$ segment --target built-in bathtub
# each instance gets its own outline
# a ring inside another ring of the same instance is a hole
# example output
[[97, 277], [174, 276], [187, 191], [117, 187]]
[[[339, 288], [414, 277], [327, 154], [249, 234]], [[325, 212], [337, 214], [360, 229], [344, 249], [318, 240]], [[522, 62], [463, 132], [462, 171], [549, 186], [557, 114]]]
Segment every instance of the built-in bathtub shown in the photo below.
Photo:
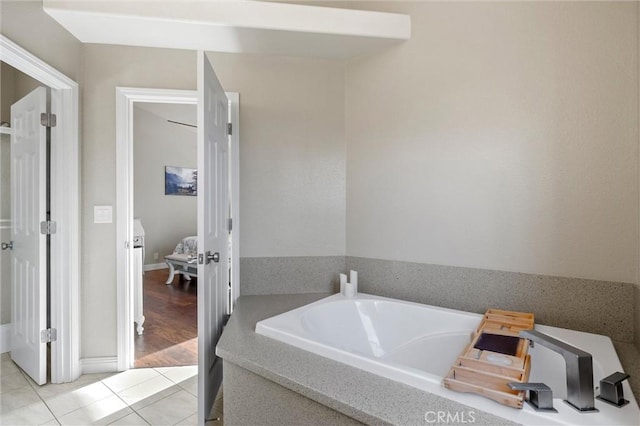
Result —
[[[522, 424], [637, 425], [640, 419], [640, 411], [627, 381], [623, 385], [625, 396], [631, 403], [619, 409], [596, 399], [595, 404], [599, 411], [594, 413], [580, 413], [563, 402], [566, 395], [565, 366], [563, 357], [538, 344], [530, 350], [532, 362], [530, 381], [546, 383], [553, 390], [555, 407], [559, 413], [544, 413], [535, 411], [526, 403], [523, 409], [510, 408], [478, 395], [454, 392], [443, 387], [441, 382], [456, 358], [468, 343], [482, 316], [477, 314], [408, 302], [359, 293], [355, 298], [345, 298], [340, 293], [257, 323], [256, 332], [299, 348], [452, 400]], [[593, 357], [594, 383], [597, 387], [601, 378], [622, 369], [611, 340], [605, 336], [540, 325], [536, 325], [537, 330], [591, 353]]]

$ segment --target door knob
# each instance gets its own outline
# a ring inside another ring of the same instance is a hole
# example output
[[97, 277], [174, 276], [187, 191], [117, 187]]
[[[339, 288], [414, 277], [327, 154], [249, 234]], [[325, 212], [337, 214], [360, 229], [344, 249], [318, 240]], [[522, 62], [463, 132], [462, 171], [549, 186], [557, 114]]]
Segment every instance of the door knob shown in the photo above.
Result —
[[213, 254], [209, 251], [207, 251], [206, 254], [206, 262], [207, 264], [211, 262], [212, 260], [214, 263], [218, 263], [219, 261], [220, 256], [218, 252], [213, 253]]
[[2, 250], [13, 250], [13, 241], [8, 242], [10, 243], [4, 243], [4, 241], [1, 245]]

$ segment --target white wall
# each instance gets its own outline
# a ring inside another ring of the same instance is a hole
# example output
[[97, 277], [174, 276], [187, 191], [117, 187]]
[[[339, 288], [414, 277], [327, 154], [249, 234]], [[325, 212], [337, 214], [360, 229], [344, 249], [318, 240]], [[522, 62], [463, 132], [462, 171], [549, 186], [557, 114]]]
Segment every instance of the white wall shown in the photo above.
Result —
[[504, 2], [372, 3], [357, 6], [409, 13], [412, 19], [412, 37], [408, 42], [379, 54], [353, 59], [347, 65], [346, 92], [347, 185], [347, 254], [354, 256], [628, 282], [638, 282], [638, 26], [637, 3], [533, 2]]
[[1, 0], [0, 5], [0, 32], [7, 37], [75, 81], [79, 82], [81, 77], [81, 43], [65, 29], [43, 11], [41, 0]]
[[[177, 243], [183, 238], [197, 233], [197, 215], [196, 208], [197, 196], [185, 196], [165, 195], [164, 169], [166, 165], [195, 168], [197, 164], [197, 138], [196, 129], [169, 123], [166, 119], [139, 107], [134, 107], [134, 217], [140, 218], [145, 231], [145, 255], [144, 264], [164, 263], [163, 257], [172, 253]], [[189, 123], [196, 123], [196, 105], [183, 106], [191, 109], [193, 118]], [[158, 252], [158, 259], [154, 259], [153, 254]]]
[[115, 86], [191, 89], [195, 88], [195, 53], [186, 51], [144, 49], [84, 44], [83, 49], [83, 87], [82, 108], [83, 136], [82, 159], [82, 292], [82, 322], [81, 357], [116, 356], [116, 243], [115, 238], [116, 224], [93, 224], [93, 205], [113, 205], [115, 211], [115, 183], [116, 179], [115, 160]]
[[3, 62], [0, 62], [0, 121], [10, 122], [10, 108], [15, 99], [15, 90], [16, 70]]
[[344, 61], [261, 55], [209, 54], [225, 90], [240, 93], [240, 222], [240, 257], [317, 256], [345, 255], [345, 172], [344, 109]]

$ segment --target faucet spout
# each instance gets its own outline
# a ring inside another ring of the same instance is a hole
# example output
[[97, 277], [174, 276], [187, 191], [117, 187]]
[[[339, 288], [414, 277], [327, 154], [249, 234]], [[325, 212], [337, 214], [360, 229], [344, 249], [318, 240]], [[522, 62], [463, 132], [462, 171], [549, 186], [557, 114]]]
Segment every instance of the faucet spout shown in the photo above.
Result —
[[595, 408], [594, 397], [593, 374], [593, 363], [591, 354], [547, 335], [534, 330], [524, 330], [520, 332], [520, 337], [528, 339], [558, 353], [563, 356], [566, 366], [567, 398], [565, 402], [582, 412], [593, 411], [599, 411]]

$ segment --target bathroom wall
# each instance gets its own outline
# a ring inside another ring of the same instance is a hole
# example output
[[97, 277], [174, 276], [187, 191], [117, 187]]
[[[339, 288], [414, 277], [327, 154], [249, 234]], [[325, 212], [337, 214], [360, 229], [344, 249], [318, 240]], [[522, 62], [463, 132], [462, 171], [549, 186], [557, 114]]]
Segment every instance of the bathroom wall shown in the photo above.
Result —
[[241, 115], [240, 120], [240, 193], [241, 218], [240, 256], [244, 258], [310, 256], [343, 256], [345, 251], [345, 183], [344, 98], [344, 61], [262, 55], [210, 54], [214, 67], [226, 90], [240, 92]]
[[41, 59], [75, 81], [79, 82], [81, 77], [81, 43], [65, 29], [43, 11], [41, 0], [27, 1], [1, 0], [0, 5], [0, 32], [14, 42]]
[[[0, 32], [5, 36], [74, 80], [79, 81], [81, 75], [80, 58], [81, 43], [71, 35], [42, 10], [41, 1], [7, 1], [3, 0], [0, 4]], [[10, 105], [36, 87], [38, 83], [29, 77], [4, 65], [1, 70], [2, 76], [2, 95], [0, 119], [4, 121], [9, 121], [10, 113]], [[2, 313], [0, 317], [0, 324], [9, 323], [11, 318], [10, 301], [10, 278], [8, 278], [9, 268], [3, 268], [1, 279], [0, 292]], [[2, 135], [2, 182], [8, 181], [9, 166], [7, 160], [9, 138]], [[2, 198], [6, 200], [7, 188], [3, 186]], [[3, 266], [6, 264], [7, 255], [3, 254]], [[2, 241], [6, 241], [6, 231], [2, 236]], [[3, 201], [3, 209], [8, 205]]]
[[[412, 40], [377, 54], [348, 61], [346, 80], [347, 197], [347, 255], [359, 258], [536, 274], [542, 276], [599, 280], [616, 292], [621, 283], [638, 283], [638, 3], [531, 2], [366, 2], [354, 7], [410, 13], [412, 20]], [[557, 309], [575, 310], [588, 305], [587, 300], [601, 295], [573, 286], [564, 286], [557, 281]], [[424, 281], [421, 291], [459, 292], [462, 283], [453, 281], [448, 288], [436, 288]], [[520, 288], [488, 282], [484, 290], [497, 295]], [[405, 293], [409, 284], [396, 281], [392, 292]], [[634, 322], [632, 305], [627, 307], [627, 327]], [[474, 291], [460, 294], [462, 304]], [[464, 277], [466, 269], [460, 268], [457, 273]], [[619, 298], [634, 296], [624, 291]], [[481, 281], [464, 283], [479, 286]]]
[[[240, 121], [241, 265], [255, 265], [272, 256], [271, 266], [285, 263], [295, 270], [310, 256], [332, 257], [344, 266], [345, 242], [344, 86], [344, 63], [339, 61], [254, 55], [212, 54], [210, 58], [225, 89], [240, 93]], [[92, 205], [115, 205], [115, 86], [194, 89], [196, 84], [196, 52], [88, 44], [83, 46], [83, 122], [84, 130], [82, 188], [83, 211], [82, 306], [82, 357], [102, 357], [116, 355], [116, 329], [115, 224], [92, 224]], [[289, 282], [290, 291], [295, 291], [300, 275]], [[320, 261], [315, 268], [326, 266]]]
[[[321, 277], [315, 268], [334, 271], [364, 259], [374, 270], [397, 261], [420, 266], [449, 265], [461, 277], [469, 267], [484, 271], [516, 271], [542, 277], [558, 276], [598, 280], [598, 290], [610, 288], [628, 300], [625, 283], [637, 283], [638, 235], [638, 72], [637, 3], [482, 3], [354, 2], [340, 6], [409, 13], [412, 17], [413, 39], [379, 53], [344, 62], [302, 58], [254, 55], [210, 54], [224, 88], [241, 94], [241, 280], [250, 279], [249, 293], [270, 292], [260, 274], [267, 270], [272, 283], [286, 276], [286, 285], [272, 292], [298, 291], [300, 276], [313, 275], [318, 285], [303, 291], [325, 288], [333, 272]], [[43, 12], [39, 2], [2, 2], [2, 33], [77, 80], [83, 77], [82, 122], [82, 357], [115, 355], [116, 335], [115, 225], [93, 225], [91, 215], [93, 204], [115, 204], [115, 85], [195, 89], [195, 57], [194, 52], [97, 45], [82, 46]], [[600, 294], [566, 293], [559, 281], [550, 284], [558, 299], [578, 306]], [[494, 283], [482, 281], [489, 294], [516, 292], [522, 287]], [[451, 289], [420, 282], [416, 291], [441, 297]], [[452, 281], [451, 288], [460, 295], [477, 281]], [[399, 295], [412, 289], [401, 280], [390, 292]], [[636, 340], [640, 342], [640, 309], [636, 308]], [[402, 263], [398, 276], [416, 270]], [[364, 287], [378, 285], [363, 274]]]
[[638, 107], [637, 28], [635, 3], [529, 3], [393, 3], [386, 8], [412, 14], [412, 39], [401, 46], [376, 55], [351, 60], [347, 68], [347, 254], [366, 257], [627, 282], [636, 282], [638, 270]]
[[241, 294], [266, 294], [333, 291], [338, 271], [344, 270], [346, 219], [345, 202], [344, 79], [344, 61], [259, 55], [211, 54], [211, 58], [225, 89], [240, 92], [240, 270]]
[[15, 99], [15, 78], [16, 70], [3, 62], [0, 62], [0, 121], [10, 122], [10, 108]]
[[[134, 110], [134, 217], [140, 218], [145, 231], [145, 265], [164, 263], [163, 257], [172, 253], [177, 243], [183, 238], [197, 233], [197, 215], [196, 208], [197, 196], [165, 195], [165, 185], [164, 172], [165, 166], [174, 166], [187, 167], [195, 169], [197, 165], [197, 136], [196, 129], [170, 123], [163, 117], [136, 106]], [[189, 111], [192, 117], [189, 123], [196, 124], [196, 105], [185, 105], [179, 107]], [[158, 253], [158, 259], [154, 259], [154, 253]], [[174, 120], [179, 121], [179, 117], [173, 117]]]

